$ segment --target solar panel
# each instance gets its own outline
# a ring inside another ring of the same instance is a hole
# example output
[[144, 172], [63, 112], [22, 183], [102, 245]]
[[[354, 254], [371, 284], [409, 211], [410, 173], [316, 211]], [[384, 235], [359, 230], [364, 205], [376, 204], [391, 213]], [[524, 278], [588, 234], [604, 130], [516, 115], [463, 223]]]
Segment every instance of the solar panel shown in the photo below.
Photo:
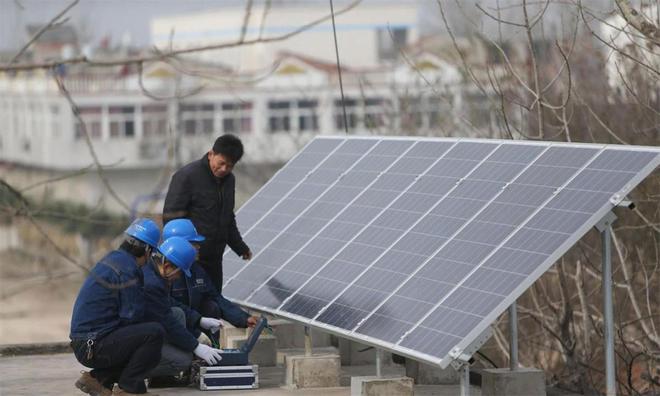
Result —
[[388, 349], [444, 368], [453, 360], [450, 351], [463, 351], [543, 273], [660, 163], [660, 148], [496, 140], [339, 137], [319, 137], [310, 142], [237, 212], [237, 223], [255, 256], [247, 265], [233, 254], [224, 255], [225, 284], [222, 293], [240, 304], [317, 327], [359, 341]]

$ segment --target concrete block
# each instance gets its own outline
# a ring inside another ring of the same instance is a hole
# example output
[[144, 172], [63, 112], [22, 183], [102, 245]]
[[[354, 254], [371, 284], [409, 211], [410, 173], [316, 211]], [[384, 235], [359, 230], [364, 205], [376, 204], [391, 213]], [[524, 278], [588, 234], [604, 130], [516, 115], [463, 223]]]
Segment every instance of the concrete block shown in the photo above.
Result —
[[413, 388], [414, 382], [412, 378], [406, 377], [388, 377], [364, 376], [362, 377], [351, 377], [351, 396], [413, 396]]
[[545, 379], [543, 371], [535, 368], [519, 368], [518, 370], [512, 371], [508, 369], [486, 369], [482, 370], [482, 379], [481, 392], [482, 396], [497, 396], [501, 395], [514, 396], [546, 396], [545, 383]]
[[[342, 365], [351, 366], [375, 364], [376, 360], [376, 348], [371, 348], [367, 345], [361, 344], [351, 340], [340, 338], [338, 342], [340, 353], [342, 360]], [[382, 357], [382, 365], [392, 365], [391, 353], [383, 350]]]
[[228, 339], [231, 337], [247, 337], [247, 333], [246, 329], [242, 328], [236, 328], [232, 326], [225, 322], [220, 334], [220, 348], [232, 348], [229, 346]]
[[[304, 356], [305, 352], [304, 348], [280, 348], [278, 339], [278, 349], [276, 353], [276, 362], [278, 366], [284, 365], [284, 361], [286, 356]], [[337, 355], [340, 353], [336, 347], [329, 346], [324, 347], [313, 347], [313, 355]]]
[[291, 388], [312, 388], [335, 387], [340, 386], [340, 355], [316, 355], [314, 356], [285, 356], [284, 366], [286, 371], [285, 378], [285, 384]]
[[[276, 359], [277, 349], [275, 336], [267, 335], [262, 333], [249, 355], [249, 359], [250, 363], [265, 367], [274, 366], [276, 365]], [[247, 337], [244, 335], [235, 336], [227, 337], [227, 348], [239, 348], [247, 341]]]
[[[304, 326], [293, 323], [281, 323], [272, 326], [274, 335], [277, 339], [278, 348], [304, 348], [305, 344], [304, 339]], [[332, 346], [332, 337], [330, 334], [319, 331], [311, 328], [312, 347], [323, 347]]]
[[426, 364], [407, 358], [405, 363], [406, 375], [414, 380], [417, 385], [439, 385], [460, 384], [460, 375], [452, 366], [448, 366], [445, 370], [439, 367]]

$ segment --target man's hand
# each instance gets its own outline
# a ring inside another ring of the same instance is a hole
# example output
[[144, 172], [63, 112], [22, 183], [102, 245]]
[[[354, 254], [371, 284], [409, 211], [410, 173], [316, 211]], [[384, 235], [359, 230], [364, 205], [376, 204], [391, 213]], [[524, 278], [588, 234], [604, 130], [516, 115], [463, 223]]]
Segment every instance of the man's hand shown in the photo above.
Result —
[[249, 316], [247, 320], [247, 326], [251, 328], [255, 327], [257, 323], [258, 319], [256, 316]]
[[199, 323], [201, 328], [211, 331], [211, 333], [215, 333], [219, 331], [222, 326], [223, 326], [221, 320], [213, 318], [206, 317], [202, 317]]
[[207, 364], [212, 365], [216, 364], [222, 360], [221, 350], [213, 348], [203, 344], [198, 344], [198, 346], [194, 349], [193, 353], [197, 356], [204, 360]]
[[251, 250], [249, 250], [241, 256], [243, 260], [249, 261], [252, 257], [252, 253]]

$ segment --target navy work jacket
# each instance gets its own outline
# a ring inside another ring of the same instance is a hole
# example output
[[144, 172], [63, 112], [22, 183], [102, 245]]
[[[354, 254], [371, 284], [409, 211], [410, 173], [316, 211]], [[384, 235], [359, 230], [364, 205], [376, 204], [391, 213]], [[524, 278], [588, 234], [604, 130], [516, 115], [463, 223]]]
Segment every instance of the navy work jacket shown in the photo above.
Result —
[[71, 321], [70, 334], [71, 340], [97, 340], [120, 327], [144, 321], [144, 310], [145, 304], [143, 290], [143, 281], [142, 272], [138, 266], [135, 257], [121, 249], [110, 252], [97, 263], [92, 269], [82, 285], [75, 302]]
[[204, 302], [211, 300], [216, 303], [221, 313], [220, 318], [227, 321], [236, 327], [243, 328], [247, 327], [247, 320], [250, 315], [246, 312], [242, 310], [239, 306], [228, 300], [214, 287], [210, 278], [204, 269], [196, 261], [191, 268], [191, 278], [181, 277], [173, 282], [171, 290], [171, 296], [175, 303], [183, 309], [186, 314], [187, 321], [187, 325], [192, 331], [197, 327], [202, 316], [199, 312]]
[[149, 321], [159, 322], [164, 328], [166, 332], [166, 341], [175, 346], [186, 351], [191, 352], [196, 348], [199, 343], [190, 331], [181, 323], [177, 321], [172, 311], [172, 303], [169, 297], [169, 286], [166, 280], [159, 275], [153, 261], [149, 260], [147, 264], [143, 267], [144, 279], [144, 288], [146, 303], [145, 318]]

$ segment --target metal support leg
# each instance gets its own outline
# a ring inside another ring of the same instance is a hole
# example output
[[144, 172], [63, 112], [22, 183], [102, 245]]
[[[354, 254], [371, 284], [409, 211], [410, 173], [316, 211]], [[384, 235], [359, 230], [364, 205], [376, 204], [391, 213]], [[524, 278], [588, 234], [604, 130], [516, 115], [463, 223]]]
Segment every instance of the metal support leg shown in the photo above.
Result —
[[305, 339], [304, 337], [305, 343], [305, 356], [312, 356], [312, 346], [311, 329], [307, 326], [304, 327], [304, 331]]
[[382, 356], [383, 352], [381, 348], [376, 348], [376, 376], [380, 378], [381, 376], [382, 378]]
[[470, 392], [469, 368], [469, 364], [463, 364], [461, 368], [460, 369], [460, 384], [461, 388], [460, 395], [463, 396], [469, 396]]
[[595, 227], [601, 232], [602, 250], [602, 280], [603, 302], [605, 355], [606, 373], [606, 396], [616, 396], [616, 387], [614, 345], [613, 303], [612, 288], [611, 238], [611, 225], [616, 220], [616, 216], [610, 211]]
[[509, 313], [509, 320], [510, 342], [510, 370], [513, 371], [517, 370], [519, 365], [518, 360], [518, 338], [517, 315], [517, 306], [516, 302], [513, 302], [508, 309]]

